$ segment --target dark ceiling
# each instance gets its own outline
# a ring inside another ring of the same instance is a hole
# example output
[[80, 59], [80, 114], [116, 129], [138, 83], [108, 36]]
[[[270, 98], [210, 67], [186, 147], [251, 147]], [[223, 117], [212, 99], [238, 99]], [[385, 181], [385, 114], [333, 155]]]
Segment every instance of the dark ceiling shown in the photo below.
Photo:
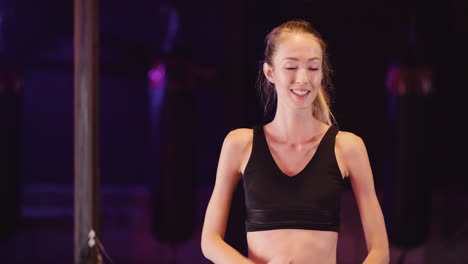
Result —
[[[261, 47], [265, 31], [281, 21], [292, 18], [306, 18], [313, 22], [333, 45], [342, 47], [344, 39], [347, 46], [354, 48], [353, 42], [364, 47], [362, 43], [380, 50], [388, 50], [390, 46], [401, 45], [406, 39], [409, 17], [413, 14], [417, 19], [417, 29], [421, 43], [429, 52], [440, 47], [446, 48], [447, 40], [455, 39], [466, 43], [466, 23], [466, 3], [457, 0], [447, 1], [347, 1], [343, 0], [333, 1], [294, 0], [288, 1], [224, 1], [208, 0], [196, 1], [180, 0], [176, 1], [122, 0], [103, 0], [99, 2], [100, 26], [100, 43], [103, 53], [111, 53], [127, 63], [145, 63], [145, 58], [160, 53], [168, 22], [168, 14], [166, 6], [171, 6], [178, 10], [183, 37], [181, 41], [193, 45], [197, 42], [207, 40], [192, 32], [197, 28], [202, 31], [204, 27], [213, 34], [229, 34], [229, 23], [244, 23], [236, 28], [244, 31], [246, 41], [252, 41], [253, 48]], [[3, 57], [11, 63], [25, 65], [33, 63], [41, 57], [41, 53], [73, 38], [73, 0], [45, 0], [41, 1], [27, 0], [3, 0], [0, 2], [1, 28], [6, 49], [2, 52]], [[216, 23], [219, 27], [205, 27]]]

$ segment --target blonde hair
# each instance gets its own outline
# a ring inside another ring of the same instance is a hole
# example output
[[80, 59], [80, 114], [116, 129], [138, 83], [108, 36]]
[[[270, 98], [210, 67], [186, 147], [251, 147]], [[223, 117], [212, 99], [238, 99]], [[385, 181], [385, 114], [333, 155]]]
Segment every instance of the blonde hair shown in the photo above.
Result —
[[[329, 125], [336, 124], [336, 121], [330, 107], [331, 103], [331, 98], [330, 94], [333, 90], [333, 85], [331, 81], [331, 75], [332, 71], [327, 52], [327, 46], [320, 33], [311, 26], [311, 24], [303, 20], [290, 20], [276, 27], [266, 36], [265, 41], [264, 61], [260, 64], [266, 63], [273, 66], [273, 58], [277, 47], [278, 39], [285, 33], [294, 33], [311, 34], [317, 39], [322, 50], [323, 61], [322, 59], [323, 76], [321, 82], [322, 86], [319, 90], [316, 100], [313, 102], [312, 111], [313, 116], [318, 120]], [[264, 113], [266, 114], [276, 106], [277, 100], [277, 94], [273, 83], [269, 82], [263, 73], [262, 67], [260, 67], [260, 71], [258, 75], [257, 84], [257, 89], [264, 107]]]

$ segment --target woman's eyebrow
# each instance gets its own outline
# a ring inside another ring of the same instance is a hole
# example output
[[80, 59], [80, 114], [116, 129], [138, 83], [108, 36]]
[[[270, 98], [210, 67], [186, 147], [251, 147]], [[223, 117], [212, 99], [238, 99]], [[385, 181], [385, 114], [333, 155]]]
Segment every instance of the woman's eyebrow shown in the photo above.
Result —
[[[294, 57], [287, 57], [282, 60], [290, 60], [299, 61], [299, 59]], [[308, 60], [308, 61], [319, 60], [321, 59], [318, 57], [314, 57], [309, 59]]]

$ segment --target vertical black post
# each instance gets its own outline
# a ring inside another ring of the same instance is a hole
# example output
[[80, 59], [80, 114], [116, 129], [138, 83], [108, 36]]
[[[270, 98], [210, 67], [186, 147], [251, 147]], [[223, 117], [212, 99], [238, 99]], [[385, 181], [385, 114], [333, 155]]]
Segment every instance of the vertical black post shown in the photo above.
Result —
[[90, 231], [94, 230], [95, 234], [99, 234], [98, 221], [99, 185], [98, 136], [98, 22], [98, 0], [74, 0], [74, 7], [74, 98], [75, 102], [74, 123], [74, 179], [75, 189], [74, 204], [75, 210], [74, 221], [74, 264], [90, 264], [98, 263], [97, 247], [88, 245]]

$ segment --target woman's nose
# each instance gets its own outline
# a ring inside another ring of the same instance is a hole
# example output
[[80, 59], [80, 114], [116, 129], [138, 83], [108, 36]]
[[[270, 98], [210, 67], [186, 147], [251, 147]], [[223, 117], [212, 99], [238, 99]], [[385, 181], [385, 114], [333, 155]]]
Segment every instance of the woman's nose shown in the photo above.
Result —
[[309, 78], [308, 74], [307, 69], [299, 68], [297, 74], [296, 79], [296, 83], [301, 84], [307, 84], [309, 80]]

